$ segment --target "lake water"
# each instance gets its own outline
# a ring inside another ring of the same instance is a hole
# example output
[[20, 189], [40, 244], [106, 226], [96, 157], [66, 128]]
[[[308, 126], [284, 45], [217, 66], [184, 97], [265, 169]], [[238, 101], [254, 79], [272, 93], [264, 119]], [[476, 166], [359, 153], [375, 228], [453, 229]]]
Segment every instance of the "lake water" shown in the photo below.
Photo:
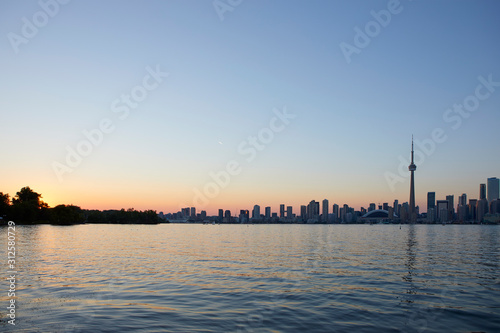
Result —
[[[199, 225], [166, 224], [153, 226], [139, 225], [17, 226], [16, 327], [6, 323], [8, 282], [4, 278], [0, 300], [0, 331], [33, 332], [376, 332], [500, 332], [500, 226], [477, 225], [397, 225]], [[0, 247], [7, 249], [7, 228], [0, 228]], [[6, 259], [1, 262], [3, 273], [8, 271]]]

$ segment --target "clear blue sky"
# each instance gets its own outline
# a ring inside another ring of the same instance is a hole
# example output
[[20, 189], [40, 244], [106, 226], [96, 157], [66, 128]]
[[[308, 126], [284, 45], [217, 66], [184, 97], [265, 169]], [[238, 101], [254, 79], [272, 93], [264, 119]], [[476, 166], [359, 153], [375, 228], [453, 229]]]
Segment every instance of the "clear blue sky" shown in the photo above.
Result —
[[[3, 142], [0, 170], [2, 189], [12, 195], [26, 184], [43, 194], [48, 204], [72, 203], [87, 208], [129, 208], [171, 211], [193, 205], [194, 188], [204, 193], [204, 187], [212, 181], [209, 172], [219, 173], [230, 160], [238, 162], [238, 173], [212, 197], [206, 197], [204, 208], [213, 213], [218, 208], [247, 209], [256, 204], [277, 208], [280, 203], [295, 206], [326, 198], [340, 205], [346, 203], [357, 208], [376, 202], [408, 201], [409, 173], [391, 186], [386, 179], [388, 173], [398, 176], [399, 157], [409, 158], [412, 133], [419, 142], [430, 139], [435, 128], [441, 128], [447, 139], [435, 144], [435, 150], [417, 163], [416, 179], [417, 203], [424, 208], [427, 191], [435, 191], [439, 200], [450, 194], [478, 197], [479, 183], [485, 183], [487, 177], [500, 177], [500, 158], [497, 147], [500, 139], [500, 7], [499, 1], [308, 1], [275, 1], [245, 0], [235, 7], [219, 1], [219, 14], [212, 1], [73, 1], [63, 5], [53, 1], [0, 1], [0, 66], [1, 110], [0, 135]], [[151, 90], [126, 117], [111, 106], [116, 100], [123, 109], [122, 94], [130, 94], [148, 74], [147, 68], [167, 73]], [[74, 168], [67, 165], [67, 146], [74, 150], [85, 138], [83, 131], [98, 128], [102, 119], [109, 119], [113, 127]], [[269, 140], [250, 162], [248, 136], [256, 136], [274, 120], [273, 108], [296, 116]], [[463, 116], [445, 111], [466, 100], [474, 110]], [[381, 26], [370, 12], [393, 14]], [[340, 45], [360, 46], [347, 59]], [[65, 165], [73, 171], [56, 173], [54, 165]], [[356, 27], [372, 36], [361, 42]], [[499, 83], [485, 87], [477, 77]], [[480, 84], [480, 100], [475, 95]]]

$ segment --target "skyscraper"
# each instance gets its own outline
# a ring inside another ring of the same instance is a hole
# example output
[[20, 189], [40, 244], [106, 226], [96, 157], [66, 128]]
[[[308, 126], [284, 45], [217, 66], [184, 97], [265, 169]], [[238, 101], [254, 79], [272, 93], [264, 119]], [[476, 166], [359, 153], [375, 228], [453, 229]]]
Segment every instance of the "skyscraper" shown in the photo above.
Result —
[[307, 211], [308, 219], [314, 219], [318, 220], [319, 214], [319, 202], [316, 202], [315, 200], [311, 200], [307, 207]]
[[241, 223], [248, 223], [249, 221], [249, 211], [247, 210], [240, 210], [239, 221]]
[[301, 213], [300, 213], [302, 221], [307, 221], [307, 206], [303, 205], [301, 205]]
[[283, 218], [285, 217], [285, 206], [284, 204], [280, 204], [280, 216], [278, 217]]
[[445, 197], [448, 202], [448, 210], [449, 214], [448, 216], [449, 220], [453, 220], [454, 218], [454, 195], [449, 195]]
[[469, 199], [469, 206], [468, 204], [469, 212], [469, 218], [473, 220], [473, 221], [477, 221], [477, 199]]
[[428, 192], [427, 195], [427, 217], [428, 221], [433, 222], [434, 222], [437, 216], [436, 209], [436, 205], [435, 192]]
[[484, 215], [488, 213], [489, 212], [489, 208], [488, 201], [486, 198], [486, 184], [480, 184], [480, 198], [477, 202], [476, 208], [477, 220], [477, 221], [482, 222]]
[[269, 207], [265, 207], [265, 217], [266, 219], [270, 219], [271, 217], [271, 207], [267, 206]]
[[480, 195], [479, 199], [481, 200], [482, 199], [486, 199], [486, 184], [480, 184]]
[[495, 177], [493, 177], [487, 179], [487, 196], [488, 202], [491, 202], [497, 199], [499, 199], [499, 188], [500, 186], [499, 179]]
[[337, 222], [339, 215], [339, 206], [336, 204], [334, 204], [332, 208], [333, 220], [334, 223]]
[[416, 169], [416, 165], [414, 164], [414, 160], [413, 139], [413, 135], [412, 137], [412, 142], [411, 159], [411, 163], [408, 168], [411, 174], [410, 184], [409, 217], [410, 223], [415, 223], [416, 221], [415, 199], [414, 177], [414, 172]]
[[322, 221], [324, 222], [328, 222], [329, 206], [329, 201], [326, 199], [324, 199], [322, 203]]
[[260, 206], [258, 205], [254, 205], [254, 207], [252, 213], [252, 219], [260, 220]]
[[427, 211], [431, 208], [435, 208], [435, 202], [436, 204], [435, 196], [435, 192], [428, 192], [427, 195]]
[[458, 220], [463, 222], [468, 220], [468, 215], [467, 196], [465, 193], [460, 196], [459, 197], [459, 203], [457, 207]]
[[467, 194], [463, 193], [459, 198], [459, 205], [462, 206], [466, 206], [467, 204]]
[[437, 203], [437, 217], [440, 222], [445, 222], [449, 221], [449, 212], [448, 207], [449, 201], [447, 200], [438, 200]]

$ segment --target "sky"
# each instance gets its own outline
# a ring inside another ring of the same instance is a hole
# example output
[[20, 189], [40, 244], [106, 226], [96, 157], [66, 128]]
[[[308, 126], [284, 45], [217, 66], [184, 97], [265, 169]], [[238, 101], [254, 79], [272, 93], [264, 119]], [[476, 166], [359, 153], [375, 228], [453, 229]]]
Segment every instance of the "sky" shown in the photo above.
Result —
[[401, 203], [409, 200], [409, 163], [412, 135], [415, 141], [415, 171], [416, 202], [425, 212], [427, 191], [435, 191], [437, 200], [467, 192], [468, 198], [478, 198], [479, 186], [489, 177], [500, 177], [500, 156], [497, 148], [500, 137], [500, 3], [496, 1], [340, 1], [250, 0], [92, 1], [65, 0], [17, 1], [0, 1], [0, 136], [1, 140], [0, 191], [14, 196], [25, 185], [42, 194], [48, 205], [74, 204], [87, 209], [152, 209], [167, 213], [193, 206], [214, 215], [219, 208], [230, 209], [234, 215], [257, 204], [278, 211], [280, 203], [294, 207], [294, 212], [313, 199], [357, 208], [397, 200]]

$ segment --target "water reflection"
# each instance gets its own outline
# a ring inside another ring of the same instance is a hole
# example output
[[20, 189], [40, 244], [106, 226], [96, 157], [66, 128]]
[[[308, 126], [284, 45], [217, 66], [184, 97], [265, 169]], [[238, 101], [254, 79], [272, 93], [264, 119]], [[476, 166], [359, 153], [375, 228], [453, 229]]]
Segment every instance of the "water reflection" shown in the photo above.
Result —
[[[313, 226], [303, 225], [163, 225], [149, 226], [84, 225], [71, 227], [37, 226], [27, 227], [20, 231], [22, 275], [20, 301], [23, 305], [21, 331], [65, 331], [69, 319], [76, 331], [132, 331], [147, 328], [152, 331], [218, 331], [253, 330], [266, 332], [279, 331], [375, 331], [379, 328], [408, 331], [422, 320], [439, 319], [433, 327], [425, 327], [430, 332], [447, 331], [446, 319], [470, 330], [494, 331], [498, 313], [498, 228], [481, 229], [477, 226], [439, 226], [407, 225], [402, 227], [389, 225], [360, 226], [356, 225]], [[482, 321], [472, 321], [463, 315], [468, 311], [482, 317]], [[0, 247], [6, 238], [0, 229]]]
[[407, 274], [402, 277], [402, 279], [405, 283], [406, 290], [405, 295], [402, 296], [402, 302], [409, 304], [415, 303], [414, 297], [417, 293], [417, 287], [414, 281], [416, 267], [416, 263], [417, 251], [418, 243], [416, 237], [416, 228], [418, 227], [413, 224], [410, 224], [405, 226], [407, 230], [406, 236], [405, 265], [406, 270]]

